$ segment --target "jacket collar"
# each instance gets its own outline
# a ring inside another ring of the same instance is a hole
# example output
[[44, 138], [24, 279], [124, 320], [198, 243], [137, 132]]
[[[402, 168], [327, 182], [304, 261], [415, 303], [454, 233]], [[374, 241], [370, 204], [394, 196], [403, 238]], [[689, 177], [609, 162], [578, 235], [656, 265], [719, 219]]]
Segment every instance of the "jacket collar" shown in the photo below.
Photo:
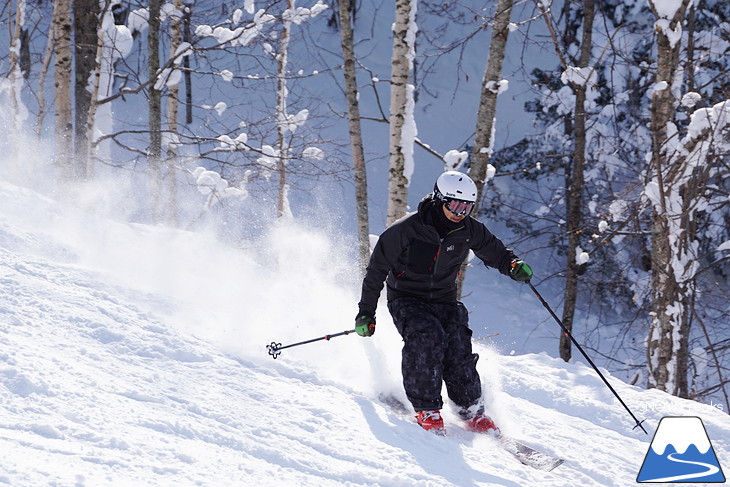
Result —
[[458, 223], [449, 222], [444, 216], [441, 220], [437, 212], [442, 211], [439, 201], [437, 201], [432, 192], [423, 198], [419, 204], [417, 212], [420, 220], [423, 224], [433, 227], [442, 238], [451, 233], [468, 227], [470, 216]]

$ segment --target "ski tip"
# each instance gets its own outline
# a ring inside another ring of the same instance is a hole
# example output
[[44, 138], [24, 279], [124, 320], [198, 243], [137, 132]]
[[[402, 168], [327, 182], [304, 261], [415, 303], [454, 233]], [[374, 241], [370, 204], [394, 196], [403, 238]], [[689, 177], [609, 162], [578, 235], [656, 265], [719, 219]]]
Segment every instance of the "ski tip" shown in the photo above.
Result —
[[565, 463], [565, 460], [561, 459], [558, 459], [550, 465], [548, 465], [545, 471], [549, 471], [548, 472], [553, 470], [559, 466]]
[[566, 462], [562, 459], [550, 457], [544, 458], [532, 457], [526, 458], [518, 458], [524, 465], [543, 471], [548, 472], [552, 471]]
[[501, 435], [500, 441], [504, 449], [513, 455], [519, 461], [525, 465], [543, 471], [550, 472], [565, 462], [565, 460], [561, 459], [534, 449], [512, 438]]

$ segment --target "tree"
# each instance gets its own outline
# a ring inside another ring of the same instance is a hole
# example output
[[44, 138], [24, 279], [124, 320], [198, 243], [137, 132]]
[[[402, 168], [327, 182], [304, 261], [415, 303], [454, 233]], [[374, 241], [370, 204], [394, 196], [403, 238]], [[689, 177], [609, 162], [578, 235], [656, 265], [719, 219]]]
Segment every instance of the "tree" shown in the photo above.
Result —
[[[415, 20], [417, 0], [396, 0], [396, 11], [393, 32], [393, 47], [391, 64], [389, 138], [389, 149], [390, 155], [387, 224], [391, 224], [406, 213], [408, 185], [412, 166], [413, 139], [415, 135], [415, 124], [412, 118], [413, 102], [413, 88], [409, 83], [410, 74], [415, 52], [416, 25]], [[410, 118], [408, 112], [410, 103]]]
[[[588, 107], [587, 95], [597, 81], [596, 67], [590, 65], [592, 58], [595, 5], [594, 0], [583, 0], [579, 2], [567, 2], [563, 5], [562, 18], [564, 22], [562, 37], [558, 37], [555, 21], [542, 3], [537, 4], [550, 33], [554, 49], [561, 63], [562, 73], [560, 77], [563, 86], [560, 90], [564, 99], [570, 94], [573, 104], [571, 111], [567, 105], [562, 111], [564, 136], [558, 143], [561, 150], [571, 154], [561, 158], [564, 165], [564, 189], [560, 194], [565, 200], [564, 206], [565, 238], [565, 267], [564, 301], [562, 321], [567, 331], [572, 331], [579, 291], [578, 280], [584, 268], [582, 252], [582, 234], [585, 230], [584, 217], [584, 206], [586, 155], [588, 129], [586, 124]], [[559, 356], [567, 362], [571, 357], [571, 342], [568, 334], [560, 334]], [[582, 33], [579, 40], [578, 31]]]
[[683, 176], [685, 172], [673, 152], [677, 142], [677, 129], [673, 122], [677, 101], [674, 94], [681, 82], [677, 75], [680, 65], [679, 55], [682, 45], [676, 33], [682, 31], [682, 25], [690, 0], [683, 0], [673, 11], [651, 0], [649, 4], [656, 18], [657, 67], [651, 103], [653, 144], [651, 165], [652, 177], [646, 188], [646, 193], [652, 201], [652, 318], [648, 340], [647, 355], [650, 372], [650, 385], [673, 394], [687, 397], [688, 347], [690, 328], [690, 315], [696, 259], [693, 234], [688, 227], [689, 219], [681, 214], [692, 195], [682, 194]]
[[513, 0], [500, 0], [497, 5], [494, 20], [492, 24], [492, 32], [487, 63], [481, 89], [477, 118], [474, 145], [471, 156], [471, 163], [468, 174], [477, 186], [477, 201], [474, 211], [478, 211], [480, 207], [480, 201], [487, 178], [487, 174], [489, 159], [493, 151], [497, 99], [504, 84], [502, 77], [502, 68], [506, 51]]
[[[75, 38], [74, 47], [74, 118], [75, 122], [74, 133], [74, 152], [77, 170], [77, 177], [82, 179], [87, 176], [88, 156], [89, 150], [87, 137], [89, 113], [92, 101], [92, 97], [89, 87], [93, 71], [99, 69], [97, 62], [97, 45], [99, 40], [100, 20], [101, 13], [99, 0], [74, 0], [73, 17]], [[108, 10], [108, 5], [104, 10]]]
[[[579, 261], [580, 235], [584, 230], [582, 221], [583, 207], [584, 178], [587, 134], [586, 121], [586, 95], [591, 83], [595, 79], [594, 68], [589, 65], [591, 58], [593, 25], [595, 10], [594, 0], [583, 0], [583, 11], [582, 39], [580, 43], [580, 55], [578, 61], [578, 68], [565, 67], [572, 74], [566, 77], [575, 95], [575, 106], [573, 118], [573, 131], [574, 147], [570, 172], [570, 179], [566, 193], [567, 197], [566, 221], [568, 239], [565, 284], [565, 300], [563, 310], [562, 322], [568, 330], [572, 330], [578, 293], [578, 280], [583, 262]], [[567, 362], [571, 357], [571, 342], [567, 334], [561, 334], [559, 350], [561, 358]]]
[[150, 171], [151, 190], [151, 208], [153, 220], [157, 222], [161, 221], [162, 215], [161, 187], [162, 167], [162, 99], [161, 88], [157, 83], [160, 72], [160, 30], [161, 22], [160, 15], [161, 11], [160, 0], [150, 0], [148, 11], [148, 73], [150, 82], [148, 90], [149, 107], [148, 114], [149, 132], [148, 163]]
[[[288, 155], [289, 151], [286, 137], [288, 130], [287, 99], [288, 95], [287, 84], [287, 77], [288, 51], [290, 39], [291, 22], [285, 14], [282, 19], [282, 30], [279, 45], [279, 51], [276, 56], [277, 62], [276, 110], [278, 145], [278, 155], [277, 159], [279, 182], [277, 213], [279, 217], [291, 214], [287, 196], [286, 169]], [[287, 0], [286, 12], [291, 12], [294, 6], [294, 0]]]
[[[582, 311], [585, 334], [572, 332], [580, 341], [605, 352], [609, 365], [623, 367], [636, 375], [643, 366], [644, 348], [636, 336], [645, 334], [639, 319], [646, 306], [647, 274], [641, 263], [648, 254], [641, 214], [641, 183], [638, 179], [649, 139], [645, 108], [650, 45], [639, 33], [652, 24], [645, 12], [627, 9], [621, 2], [605, 4], [595, 13], [603, 17], [595, 23], [583, 1], [563, 3], [558, 23], [547, 9], [541, 13], [549, 28], [551, 47], [560, 66], [553, 70], [538, 69], [528, 65], [533, 83], [539, 92], [537, 99], [524, 105], [527, 111], [534, 113], [535, 133], [511, 147], [496, 152], [492, 159], [500, 169], [492, 191], [493, 216], [504, 220], [516, 235], [515, 245], [526, 248], [541, 261], [540, 278], [548, 280], [559, 276], [564, 290], [563, 318], [572, 325]], [[559, 336], [562, 341], [558, 348], [564, 359], [570, 356], [569, 342]], [[504, 176], [510, 182], [498, 183]], [[535, 2], [539, 10], [545, 3]]]
[[[109, 98], [113, 93], [116, 60], [125, 56], [128, 52], [131, 42], [131, 35], [126, 27], [117, 24], [117, 14], [119, 4], [107, 1], [99, 14], [99, 18], [94, 20], [96, 26], [95, 33], [95, 52], [92, 57], [94, 64], [89, 68], [87, 81], [83, 90], [90, 89], [88, 105], [84, 103], [77, 106], [77, 135], [83, 130], [85, 134], [76, 138], [76, 146], [77, 160], [79, 164], [85, 164], [85, 168], [79, 170], [80, 174], [87, 179], [93, 179], [96, 175], [96, 163], [98, 158], [107, 162], [111, 157], [108, 144], [102, 139], [113, 131], [113, 117]], [[79, 111], [83, 112], [84, 118], [79, 117]]]
[[289, 186], [287, 182], [287, 166], [291, 157], [291, 139], [295, 130], [306, 122], [309, 115], [309, 109], [303, 109], [293, 116], [288, 113], [288, 105], [289, 89], [287, 85], [289, 74], [289, 51], [293, 24], [299, 24], [308, 19], [316, 16], [327, 7], [319, 1], [311, 8], [296, 7], [296, 0], [287, 0], [286, 7], [281, 16], [282, 29], [279, 35], [278, 51], [275, 56], [277, 62], [276, 79], [276, 126], [277, 138], [276, 161], [279, 180], [277, 212], [279, 217], [291, 215], [288, 196]]
[[[727, 115], [730, 82], [724, 74], [730, 63], [726, 55], [726, 44], [715, 35], [721, 27], [723, 19], [730, 17], [730, 6], [725, 2], [713, 0], [690, 4], [686, 27], [687, 34], [686, 55], [682, 55], [686, 76], [686, 92], [682, 97], [677, 115], [679, 127], [683, 127], [689, 121], [681, 147], [695, 146], [683, 163], [698, 161], [691, 173], [691, 182], [685, 183], [682, 190], [686, 197], [686, 215], [692, 218], [688, 227], [696, 247], [698, 267], [693, 282], [695, 289], [692, 302], [689, 350], [688, 397], [705, 402], [713, 400], [729, 404], [727, 387], [730, 375], [727, 349], [728, 321], [730, 296], [727, 291], [726, 279], [730, 272], [730, 207], [727, 196], [730, 192], [729, 167], [725, 162], [730, 151], [730, 134]], [[684, 113], [690, 114], [689, 120], [681, 118]]]
[[55, 118], [56, 159], [62, 174], [62, 178], [66, 180], [73, 180], [74, 172], [72, 165], [73, 117], [71, 91], [72, 67], [73, 58], [72, 49], [71, 0], [59, 0], [54, 3], [54, 27], [53, 31], [55, 36], [54, 46], [55, 60], [54, 70], [56, 107]]
[[[497, 5], [493, 23], [487, 63], [482, 83], [476, 125], [475, 137], [468, 174], [475, 183], [477, 188], [477, 198], [473, 213], [478, 214], [481, 208], [481, 201], [485, 185], [488, 178], [487, 174], [489, 165], [489, 160], [493, 151], [496, 114], [497, 99], [502, 87], [505, 83], [502, 79], [502, 68], [506, 51], [513, 0], [500, 0]], [[466, 274], [467, 266], [466, 262], [462, 265], [457, 281], [457, 295], [461, 297], [463, 282]]]
[[[713, 325], [693, 332], [690, 326], [674, 328], [675, 359], [668, 360], [668, 391], [678, 394], [712, 394], [725, 381], [727, 366], [714, 341], [727, 313], [727, 293], [721, 290], [727, 276], [721, 259], [710, 258], [727, 238], [727, 190], [720, 178], [723, 173], [721, 134], [712, 135], [712, 151], [694, 150], [683, 140], [708, 140], [696, 128], [695, 117], [720, 120], [718, 107], [709, 116], [694, 110], [720, 106], [726, 84], [720, 72], [726, 65], [723, 43], [716, 40], [712, 18], [727, 18], [714, 2], [703, 3], [694, 22], [698, 30], [685, 35], [687, 55], [679, 54], [680, 63], [670, 84], [657, 82], [658, 49], [639, 33], [655, 25], [670, 32], [670, 38], [680, 39], [680, 27], [657, 19], [648, 11], [630, 11], [620, 2], [610, 2], [596, 12], [604, 18], [594, 24], [594, 52], [601, 52], [592, 62], [595, 79], [586, 99], [587, 113], [582, 212], [578, 243], [583, 253], [575, 311], [584, 313], [585, 335], [579, 338], [601, 353], [614, 371], [625, 372], [634, 383], [649, 375], [647, 383], [653, 387], [658, 351], [650, 357], [646, 352], [660, 341], [645, 339], [650, 322], [655, 320], [654, 298], [658, 292], [654, 286], [655, 272], [668, 273], [655, 267], [656, 258], [652, 232], [656, 213], [662, 213], [662, 199], [668, 211], [666, 230], [658, 234], [669, 235], [671, 271], [678, 275], [681, 294], [689, 299], [669, 310], [684, 310], [687, 325], [713, 319]], [[573, 39], [577, 47], [558, 51], [575, 70], [555, 72], [533, 70], [533, 75], [544, 96], [529, 108], [544, 125], [537, 138], [525, 141], [496, 155], [495, 165], [510, 157], [525, 163], [511, 165], [524, 191], [511, 187], [510, 194], [500, 194], [499, 208], [514, 208], [507, 220], [523, 239], [551, 249], [549, 254], [564, 263], [570, 249], [578, 247], [568, 243], [568, 211], [575, 150], [567, 143], [578, 143], [576, 92], [562, 81], [581, 81], [581, 63], [570, 60], [569, 53], [578, 53], [579, 28], [565, 28], [560, 42]], [[670, 95], [669, 122], [657, 124], [647, 117], [654, 112], [648, 105], [660, 90]], [[660, 148], [664, 191], [660, 191], [654, 161], [645, 157], [654, 140]], [[702, 365], [705, 355], [715, 361], [715, 375]], [[570, 11], [561, 18], [585, 20], [584, 12]], [[653, 132], [655, 125], [667, 128], [663, 136]], [[534, 201], [518, 196], [532, 194], [537, 196]], [[681, 175], [690, 167], [695, 167], [686, 178]], [[562, 175], [566, 183], [564, 188], [557, 183]], [[697, 92], [685, 93], [690, 86]]]
[[[177, 189], [176, 167], [178, 154], [177, 149], [179, 144], [178, 131], [179, 91], [177, 81], [168, 86], [167, 103], [167, 152], [164, 167], [164, 177], [169, 195], [167, 213], [172, 223], [177, 223], [176, 197]], [[169, 59], [177, 59], [178, 51], [182, 43], [182, 22], [183, 0], [174, 0], [173, 4], [176, 14], [172, 16], [170, 26], [170, 40]]]
[[338, 0], [339, 16], [343, 57], [343, 71], [345, 83], [345, 91], [348, 108], [349, 132], [354, 168], [356, 199], [356, 211], [357, 219], [360, 275], [363, 275], [370, 257], [367, 190], [367, 175], [363, 145], [357, 83], [355, 66], [356, 62], [354, 50], [351, 3], [349, 0]]
[[[8, 78], [10, 105], [11, 111], [11, 128], [10, 139], [13, 141], [18, 140], [22, 123], [27, 116], [27, 111], [21, 99], [22, 85], [23, 79], [21, 57], [21, 44], [23, 37], [26, 5], [24, 0], [19, 0], [16, 5], [15, 21], [11, 41]], [[15, 144], [12, 151], [16, 151]]]
[[[47, 40], [39, 75], [38, 87], [44, 87], [53, 56], [55, 33], [55, 18], [52, 18], [48, 31]], [[40, 141], [46, 110], [45, 89], [38, 89], [38, 112], [35, 124], [35, 130], [36, 138]]]

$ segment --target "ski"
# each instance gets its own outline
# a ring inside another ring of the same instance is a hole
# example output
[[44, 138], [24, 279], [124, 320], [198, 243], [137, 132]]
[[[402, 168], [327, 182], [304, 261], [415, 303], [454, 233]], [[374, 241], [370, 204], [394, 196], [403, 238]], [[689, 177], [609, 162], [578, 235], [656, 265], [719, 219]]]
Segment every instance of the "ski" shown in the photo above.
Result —
[[509, 453], [519, 461], [526, 465], [536, 469], [548, 472], [563, 464], [564, 460], [536, 450], [514, 439], [501, 434], [498, 440], [503, 449]]
[[[517, 440], [502, 434], [499, 438], [495, 438], [502, 449], [509, 453], [516, 459], [525, 465], [539, 470], [548, 472], [563, 464], [564, 460], [537, 450], [524, 444]], [[379, 399], [381, 403], [388, 407], [395, 413], [401, 416], [406, 417], [411, 421], [410, 415], [412, 411], [398, 398], [388, 394], [380, 394]], [[440, 436], [446, 436], [445, 433]]]
[[411, 414], [412, 410], [402, 401], [398, 398], [391, 394], [379, 393], [378, 400], [383, 404], [389, 408], [395, 413], [402, 416], [407, 416]]

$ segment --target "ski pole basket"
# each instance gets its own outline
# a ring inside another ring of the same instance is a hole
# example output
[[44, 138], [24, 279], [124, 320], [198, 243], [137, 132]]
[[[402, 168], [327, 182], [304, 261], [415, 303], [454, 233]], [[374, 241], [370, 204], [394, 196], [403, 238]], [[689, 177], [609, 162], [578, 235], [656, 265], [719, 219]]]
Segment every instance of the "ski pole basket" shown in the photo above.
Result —
[[317, 341], [326, 340], [328, 341], [332, 338], [351, 334], [352, 333], [356, 333], [354, 329], [337, 333], [325, 335], [321, 337], [316, 338], [300, 342], [287, 345], [283, 345], [277, 342], [272, 342], [266, 346], [269, 355], [275, 359], [281, 355], [281, 351], [284, 349], [307, 344], [312, 343]]

